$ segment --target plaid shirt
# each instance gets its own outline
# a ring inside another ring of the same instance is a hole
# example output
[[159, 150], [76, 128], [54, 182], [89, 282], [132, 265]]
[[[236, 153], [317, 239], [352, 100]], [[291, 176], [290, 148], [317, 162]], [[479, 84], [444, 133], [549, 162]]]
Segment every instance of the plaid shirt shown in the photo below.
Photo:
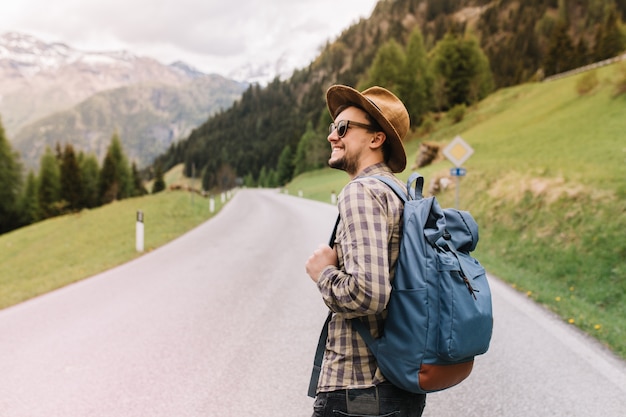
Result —
[[383, 164], [377, 164], [367, 168], [346, 185], [338, 197], [338, 207], [340, 219], [335, 240], [339, 261], [339, 267], [329, 266], [323, 270], [318, 281], [318, 287], [325, 303], [334, 314], [329, 324], [329, 333], [317, 392], [326, 392], [340, 389], [369, 387], [385, 380], [366, 344], [351, 324], [350, 319], [358, 317], [367, 325], [375, 338], [379, 337], [384, 321], [399, 252], [403, 203], [388, 186], [379, 180], [367, 177], [374, 175], [394, 177], [389, 168]]

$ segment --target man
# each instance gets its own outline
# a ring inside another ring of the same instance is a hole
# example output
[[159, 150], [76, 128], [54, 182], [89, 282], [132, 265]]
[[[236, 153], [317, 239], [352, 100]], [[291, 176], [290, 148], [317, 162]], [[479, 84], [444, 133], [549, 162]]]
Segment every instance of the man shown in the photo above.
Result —
[[406, 164], [406, 155], [402, 142], [410, 127], [408, 112], [402, 102], [388, 90], [380, 87], [373, 87], [361, 92], [347, 86], [335, 85], [327, 91], [327, 105], [333, 120], [330, 126], [328, 138], [332, 151], [329, 161], [331, 167], [345, 171], [351, 179], [338, 196], [339, 217], [333, 247], [321, 244], [306, 262], [306, 271], [317, 286], [332, 314], [328, 327], [328, 337], [318, 385], [313, 417], [327, 417], [339, 415], [366, 416], [421, 416], [425, 403], [425, 395], [409, 393], [394, 386], [386, 380], [378, 368], [374, 357], [363, 340], [351, 324], [351, 319], [357, 319], [366, 324], [374, 337], [379, 337], [383, 327], [399, 250], [403, 203], [388, 186], [372, 176], [387, 176], [404, 186], [393, 174], [404, 171]]

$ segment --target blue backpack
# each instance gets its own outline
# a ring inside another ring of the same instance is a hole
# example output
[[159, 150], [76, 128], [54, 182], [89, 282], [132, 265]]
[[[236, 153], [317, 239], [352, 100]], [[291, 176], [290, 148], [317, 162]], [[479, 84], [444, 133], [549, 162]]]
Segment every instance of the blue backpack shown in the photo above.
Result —
[[[408, 180], [406, 192], [389, 178], [375, 177], [390, 187], [404, 201], [403, 228], [399, 255], [385, 322], [381, 337], [374, 339], [365, 324], [357, 317], [350, 322], [365, 341], [385, 378], [395, 385], [409, 392], [428, 393], [442, 390], [458, 384], [468, 377], [473, 367], [474, 357], [487, 351], [491, 340], [493, 323], [491, 294], [484, 268], [470, 254], [476, 247], [478, 240], [478, 225], [468, 212], [454, 209], [441, 209], [435, 197], [423, 198], [422, 192], [424, 180], [419, 174], [412, 174]], [[320, 335], [308, 395], [314, 397], [320, 372], [330, 313]]]
[[407, 183], [407, 193], [386, 177], [375, 177], [388, 185], [404, 202], [403, 229], [399, 256], [382, 337], [374, 340], [366, 326], [358, 318], [351, 321], [376, 358], [382, 374], [396, 386], [413, 393], [426, 393], [438, 391], [454, 386], [469, 376], [473, 366], [474, 356], [485, 353], [488, 349], [492, 334], [493, 321], [491, 295], [484, 268], [469, 253], [475, 249], [478, 241], [478, 225], [468, 212], [451, 209], [441, 209], [435, 197], [423, 198], [422, 193], [424, 178], [418, 174], [412, 174]]

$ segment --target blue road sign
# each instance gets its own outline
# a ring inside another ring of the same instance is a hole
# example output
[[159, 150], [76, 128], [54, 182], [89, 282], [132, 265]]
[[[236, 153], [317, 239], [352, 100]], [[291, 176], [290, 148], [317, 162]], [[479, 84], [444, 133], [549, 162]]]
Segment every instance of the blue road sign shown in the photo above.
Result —
[[465, 176], [466, 174], [466, 169], [464, 168], [456, 167], [450, 169], [450, 175], [453, 176]]

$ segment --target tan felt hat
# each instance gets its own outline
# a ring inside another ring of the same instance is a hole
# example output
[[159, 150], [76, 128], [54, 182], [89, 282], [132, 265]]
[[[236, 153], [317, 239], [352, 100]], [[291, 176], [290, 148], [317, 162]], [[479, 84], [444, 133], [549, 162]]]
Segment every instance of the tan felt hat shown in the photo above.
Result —
[[402, 141], [408, 132], [410, 125], [409, 113], [401, 100], [389, 91], [381, 87], [375, 86], [360, 92], [353, 88], [342, 85], [334, 85], [329, 88], [326, 94], [327, 106], [333, 119], [339, 106], [352, 104], [360, 107], [376, 120], [386, 134], [391, 150], [387, 164], [394, 173], [402, 172], [406, 166], [406, 153]]

